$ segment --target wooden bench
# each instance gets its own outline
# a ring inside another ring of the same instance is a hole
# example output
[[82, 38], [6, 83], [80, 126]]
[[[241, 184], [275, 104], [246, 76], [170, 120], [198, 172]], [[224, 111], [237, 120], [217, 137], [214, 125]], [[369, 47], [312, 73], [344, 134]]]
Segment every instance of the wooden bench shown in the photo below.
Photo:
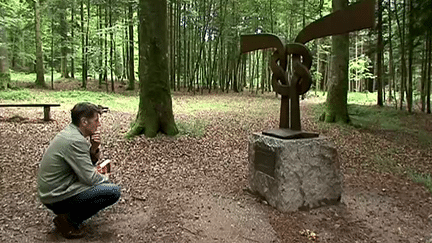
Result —
[[59, 104], [10, 104], [0, 103], [0, 107], [44, 107], [44, 121], [49, 121], [50, 119], [50, 107], [57, 107], [61, 105]]

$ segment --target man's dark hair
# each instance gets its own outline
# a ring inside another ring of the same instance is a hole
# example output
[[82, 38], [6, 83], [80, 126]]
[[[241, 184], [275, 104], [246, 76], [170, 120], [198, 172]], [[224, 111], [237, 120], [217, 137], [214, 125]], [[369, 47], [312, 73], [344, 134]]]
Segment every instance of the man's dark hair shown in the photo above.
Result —
[[97, 106], [96, 105], [89, 102], [82, 102], [76, 104], [71, 111], [71, 113], [72, 123], [77, 126], [78, 126], [80, 121], [82, 117], [89, 118], [93, 118], [96, 112], [97, 113], [101, 114], [102, 110]]

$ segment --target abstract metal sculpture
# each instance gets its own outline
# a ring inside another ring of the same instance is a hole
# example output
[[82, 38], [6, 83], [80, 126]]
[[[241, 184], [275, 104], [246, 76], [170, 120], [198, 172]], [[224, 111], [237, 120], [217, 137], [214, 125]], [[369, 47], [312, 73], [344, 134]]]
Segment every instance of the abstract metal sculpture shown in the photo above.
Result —
[[[309, 133], [301, 131], [299, 100], [299, 96], [305, 93], [309, 90], [312, 83], [312, 78], [309, 71], [312, 64], [312, 55], [305, 45], [308, 41], [326, 36], [344, 34], [354, 31], [374, 27], [374, 20], [375, 0], [366, 0], [349, 6], [343, 10], [336, 11], [306, 26], [297, 36], [294, 43], [286, 44], [277, 36], [271, 34], [241, 35], [241, 52], [244, 53], [261, 49], [275, 48], [269, 64], [272, 71], [272, 86], [275, 92], [282, 96], [281, 100], [280, 123], [279, 129], [273, 129], [262, 132], [264, 134], [286, 139], [291, 138], [299, 138], [318, 137], [317, 133]], [[292, 75], [288, 78], [287, 66], [290, 59], [292, 64]]]

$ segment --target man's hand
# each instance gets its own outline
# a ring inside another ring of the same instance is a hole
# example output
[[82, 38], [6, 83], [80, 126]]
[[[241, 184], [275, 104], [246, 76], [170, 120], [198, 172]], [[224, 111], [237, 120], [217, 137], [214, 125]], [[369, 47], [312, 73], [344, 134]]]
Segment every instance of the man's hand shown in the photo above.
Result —
[[98, 127], [94, 134], [90, 136], [91, 148], [91, 152], [94, 154], [96, 154], [97, 150], [99, 147], [101, 143], [100, 128], [100, 126], [98, 126]]
[[95, 133], [90, 136], [90, 141], [91, 145], [90, 150], [90, 155], [93, 165], [99, 160], [100, 156], [100, 152], [99, 148], [101, 143], [100, 129], [100, 125], [99, 125], [96, 130]]

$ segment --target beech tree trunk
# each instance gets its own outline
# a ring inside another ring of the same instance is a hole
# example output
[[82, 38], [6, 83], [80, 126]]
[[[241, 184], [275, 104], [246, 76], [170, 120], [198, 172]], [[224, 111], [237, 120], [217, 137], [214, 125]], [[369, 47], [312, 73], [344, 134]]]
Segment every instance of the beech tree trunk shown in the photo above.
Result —
[[81, 61], [82, 67], [82, 88], [85, 89], [86, 89], [87, 83], [87, 72], [86, 59], [85, 40], [85, 34], [84, 29], [85, 31], [84, 24], [84, 0], [81, 0], [81, 6], [80, 10], [81, 20], [81, 34], [82, 32], [81, 40], [82, 62]]
[[427, 57], [428, 55], [427, 62], [427, 76], [426, 83], [427, 89], [426, 87], [427, 92], [426, 97], [426, 104], [427, 108], [426, 109], [428, 114], [431, 114], [431, 72], [432, 66], [431, 68], [432, 58], [432, 28], [429, 28], [427, 36], [427, 44], [428, 42], [427, 49]]
[[[405, 10], [406, 12], [405, 5], [405, 0], [404, 0], [402, 4], [403, 10], [402, 23], [401, 25], [399, 20], [398, 15], [396, 15], [396, 19], [399, 32], [400, 36], [400, 42], [401, 62], [401, 69], [400, 90], [400, 94], [399, 107], [401, 111], [403, 108], [404, 97], [406, 86], [406, 77], [407, 69], [406, 71], [405, 44]], [[396, 0], [395, 1], [395, 5], [393, 6], [397, 7]], [[394, 11], [397, 12], [397, 10]]]
[[[326, 110], [320, 119], [329, 122], [339, 122], [348, 123], [350, 120], [348, 114], [347, 104], [348, 86], [348, 75], [349, 53], [349, 34], [342, 34], [344, 35], [332, 36], [332, 50], [333, 54], [332, 61], [332, 77], [329, 81], [328, 93], [326, 101]], [[346, 8], [348, 4], [348, 0], [332, 0], [333, 11], [340, 10]]]
[[59, 14], [60, 24], [59, 28], [61, 39], [61, 73], [62, 77], [67, 78], [69, 78], [69, 75], [67, 61], [69, 45], [68, 34], [68, 29], [66, 17], [66, 6], [63, 1], [60, 3]]
[[[395, 77], [393, 54], [393, 50], [392, 39], [393, 35], [392, 34], [392, 30], [391, 26], [392, 24], [391, 15], [393, 14], [389, 13], [388, 16], [388, 27], [389, 35], [388, 39], [389, 47], [389, 73], [390, 77], [389, 86], [390, 87], [389, 92], [389, 101], [392, 101], [393, 99], [394, 98], [396, 99], [396, 93], [395, 93], [393, 98], [392, 89], [392, 85], [393, 87], [394, 93], [395, 91], [396, 92]], [[391, 3], [389, 0], [388, 5], [388, 11], [391, 11]], [[397, 109], [397, 100], [395, 103]]]
[[35, 3], [35, 25], [36, 57], [36, 75], [37, 73], [36, 81], [36, 85], [45, 87], [46, 85], [44, 77], [43, 55], [42, 43], [41, 34], [41, 30], [40, 25], [41, 21], [40, 14], [40, 8], [39, 1], [41, 0], [36, 0]]
[[72, 0], [71, 5], [72, 5], [71, 10], [71, 41], [70, 45], [71, 61], [70, 59], [71, 65], [71, 71], [70, 69], [71, 77], [74, 78], [75, 78], [75, 73], [74, 52], [74, 38], [75, 40], [74, 31], [74, 23], [75, 25], [74, 19], [75, 11], [74, 13], [75, 7], [75, 2], [76, 1]]
[[115, 85], [114, 68], [113, 63], [114, 55], [114, 44], [113, 46], [114, 40], [113, 24], [112, 21], [113, 11], [112, 0], [109, 0], [109, 18], [110, 36], [110, 69], [111, 87], [111, 91], [114, 92], [115, 92]]
[[427, 33], [426, 35], [424, 48], [422, 51], [421, 71], [420, 86], [420, 91], [421, 111], [424, 112], [425, 112], [426, 106], [426, 89], [427, 69], [427, 44], [428, 46]]
[[168, 66], [167, 17], [167, 0], [139, 0], [140, 7], [139, 12], [140, 25], [139, 30], [140, 41], [139, 44], [139, 65], [140, 95], [139, 110], [135, 122], [127, 136], [131, 137], [136, 135], [143, 134], [148, 137], [155, 137], [159, 131], [168, 135], [174, 135], [179, 133], [175, 123], [172, 108], [172, 102], [170, 90]]
[[128, 47], [129, 57], [128, 61], [129, 61], [128, 67], [129, 69], [129, 86], [126, 88], [129, 90], [134, 90], [135, 88], [135, 83], [134, 64], [134, 43], [133, 24], [133, 2], [129, 2], [128, 10], [129, 26], [129, 43]]
[[382, 10], [383, 12], [382, 0], [378, 0], [378, 22], [377, 27], [378, 31], [377, 46], [377, 60], [376, 58], [377, 63], [376, 78], [378, 94], [377, 97], [377, 105], [379, 106], [383, 106], [383, 70], [382, 63], [383, 65], [382, 59], [383, 61], [383, 31]]
[[409, 29], [408, 38], [408, 74], [407, 95], [407, 106], [408, 112], [412, 112], [413, 108], [413, 68], [414, 68], [413, 64], [413, 60], [414, 38], [414, 27], [413, 12], [412, 14], [413, 8], [413, 4], [412, 0], [409, 0], [408, 25], [408, 31]]
[[3, 25], [0, 25], [0, 90], [5, 89], [7, 89], [8, 84], [10, 81], [9, 65], [8, 64], [9, 62], [8, 57], [7, 44], [6, 31]]

